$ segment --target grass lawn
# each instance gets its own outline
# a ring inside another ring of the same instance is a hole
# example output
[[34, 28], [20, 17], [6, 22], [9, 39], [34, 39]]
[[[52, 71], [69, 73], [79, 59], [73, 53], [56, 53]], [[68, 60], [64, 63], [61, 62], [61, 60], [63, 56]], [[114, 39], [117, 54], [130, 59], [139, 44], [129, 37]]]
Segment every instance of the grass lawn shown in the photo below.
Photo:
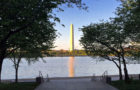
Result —
[[132, 81], [128, 84], [127, 84], [123, 81], [113, 81], [112, 80], [111, 85], [119, 89], [120, 90], [140, 90], [140, 80], [134, 80]]
[[36, 83], [27, 83], [23, 82], [25, 83], [18, 83], [4, 84], [0, 84], [0, 90], [33, 90], [39, 85]]

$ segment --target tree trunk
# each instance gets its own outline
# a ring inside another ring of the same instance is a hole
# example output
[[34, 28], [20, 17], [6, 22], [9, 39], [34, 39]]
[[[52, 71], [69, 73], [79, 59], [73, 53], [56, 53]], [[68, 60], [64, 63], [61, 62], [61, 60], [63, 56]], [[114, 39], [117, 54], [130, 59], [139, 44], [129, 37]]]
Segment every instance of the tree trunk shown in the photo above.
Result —
[[2, 66], [5, 56], [6, 52], [6, 50], [0, 48], [0, 84], [1, 82], [1, 78]]
[[123, 80], [122, 75], [121, 62], [120, 58], [120, 54], [118, 54], [118, 56], [116, 57], [118, 57], [117, 61], [119, 61], [119, 65], [114, 59], [109, 58], [109, 56], [106, 57], [107, 60], [108, 58], [108, 60], [113, 62], [117, 67], [119, 71], [119, 79], [122, 80], [122, 78]]
[[21, 59], [21, 54], [20, 54], [17, 60], [17, 63], [16, 61], [16, 57], [14, 55], [14, 59], [15, 63], [14, 62], [15, 66], [15, 83], [18, 83], [18, 72], [19, 66]]
[[129, 77], [127, 68], [126, 63], [126, 61], [124, 57], [125, 53], [124, 49], [120, 44], [121, 51], [121, 55], [123, 62], [124, 70], [125, 78], [125, 82], [128, 83], [129, 81]]
[[119, 72], [119, 80], [120, 80], [124, 79], [122, 77], [122, 72], [121, 65], [119, 65], [116, 63], [115, 63], [118, 68]]
[[119, 68], [119, 80], [123, 80], [122, 74], [122, 70], [120, 66]]
[[16, 74], [15, 77], [15, 83], [18, 83], [18, 67], [14, 70], [16, 70], [15, 73]]
[[126, 61], [124, 57], [125, 56], [122, 56], [124, 68], [125, 80], [125, 82], [128, 82], [129, 80], [128, 69], [127, 71]]
[[122, 80], [123, 80], [122, 72], [121, 63], [120, 54], [118, 55], [119, 59], [118, 58], [119, 62], [119, 79]]
[[0, 84], [1, 82], [1, 78], [2, 66], [4, 58], [3, 59], [0, 55]]
[[120, 56], [118, 60], [119, 62], [119, 66], [118, 63], [113, 60], [110, 60], [114, 62], [117, 67], [119, 71], [119, 79], [122, 80], [122, 72], [121, 65]]

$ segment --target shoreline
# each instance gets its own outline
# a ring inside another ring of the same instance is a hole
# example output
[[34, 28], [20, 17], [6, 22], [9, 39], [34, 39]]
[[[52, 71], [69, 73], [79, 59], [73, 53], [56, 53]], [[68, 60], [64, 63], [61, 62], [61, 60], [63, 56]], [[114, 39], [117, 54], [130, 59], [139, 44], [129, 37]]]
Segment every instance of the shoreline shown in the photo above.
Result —
[[[75, 77], [51, 77], [48, 79], [53, 80], [67, 79], [78, 79], [91, 78], [92, 79], [93, 78], [99, 80], [104, 76], [77, 76]], [[23, 79], [18, 79], [20, 83], [21, 82], [36, 82], [36, 78], [21, 78]], [[129, 77], [135, 80], [139, 80], [140, 78], [139, 76], [140, 74], [129, 74]], [[111, 77], [112, 81], [120, 80], [119, 79], [119, 75], [107, 75], [105, 76]], [[7, 83], [12, 83], [16, 80], [14, 79], [2, 79], [2, 82]], [[47, 78], [43, 78], [46, 79], [47, 81]], [[124, 79], [124, 74], [123, 77]]]

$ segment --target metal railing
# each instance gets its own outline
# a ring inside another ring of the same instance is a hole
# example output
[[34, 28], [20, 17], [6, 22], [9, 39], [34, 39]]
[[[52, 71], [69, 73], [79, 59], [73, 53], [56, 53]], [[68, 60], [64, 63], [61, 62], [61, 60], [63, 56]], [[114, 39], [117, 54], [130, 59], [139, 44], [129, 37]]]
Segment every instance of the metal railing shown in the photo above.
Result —
[[50, 81], [49, 76], [47, 73], [46, 82], [49, 82]]
[[96, 81], [96, 79], [95, 72], [91, 78], [91, 81]]
[[42, 73], [43, 72], [39, 71], [39, 77], [41, 78], [41, 82], [49, 82], [50, 81], [48, 73], [45, 80], [45, 78], [44, 78]]
[[44, 82], [44, 79], [41, 71], [39, 71], [39, 77], [41, 77], [41, 82]]
[[102, 81], [106, 82], [106, 78], [108, 77], [108, 71], [107, 70], [102, 74], [101, 79]]

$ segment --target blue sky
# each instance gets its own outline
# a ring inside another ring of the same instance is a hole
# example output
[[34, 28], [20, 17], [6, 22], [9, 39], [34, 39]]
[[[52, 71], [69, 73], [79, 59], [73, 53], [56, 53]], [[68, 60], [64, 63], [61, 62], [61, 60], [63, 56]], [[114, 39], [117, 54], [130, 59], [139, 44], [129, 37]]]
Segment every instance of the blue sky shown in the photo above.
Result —
[[[81, 10], [75, 7], [73, 8], [69, 8], [65, 6], [62, 6], [62, 7], [64, 10], [64, 12], [55, 12], [58, 17], [60, 18], [61, 22], [56, 24], [55, 28], [56, 28], [61, 35], [55, 40], [55, 46], [57, 46], [57, 47], [53, 49], [59, 50], [60, 49], [69, 50], [69, 45], [70, 47], [69, 42], [70, 44], [69, 40], [70, 34], [69, 36], [70, 32], [70, 24], [73, 24], [74, 26], [74, 35], [75, 49], [81, 49], [82, 47], [79, 42], [81, 35], [82, 37], [82, 32], [78, 30], [80, 29], [78, 28], [82, 28], [82, 26], [85, 26], [90, 24], [91, 23], [97, 23], [101, 21], [102, 20], [109, 20], [110, 17], [115, 17], [115, 16], [114, 12], [119, 5], [121, 3], [116, 0], [83, 0], [83, 1], [88, 7], [88, 12], [83, 10]], [[63, 25], [64, 23], [65, 27], [61, 26], [62, 23]]]

